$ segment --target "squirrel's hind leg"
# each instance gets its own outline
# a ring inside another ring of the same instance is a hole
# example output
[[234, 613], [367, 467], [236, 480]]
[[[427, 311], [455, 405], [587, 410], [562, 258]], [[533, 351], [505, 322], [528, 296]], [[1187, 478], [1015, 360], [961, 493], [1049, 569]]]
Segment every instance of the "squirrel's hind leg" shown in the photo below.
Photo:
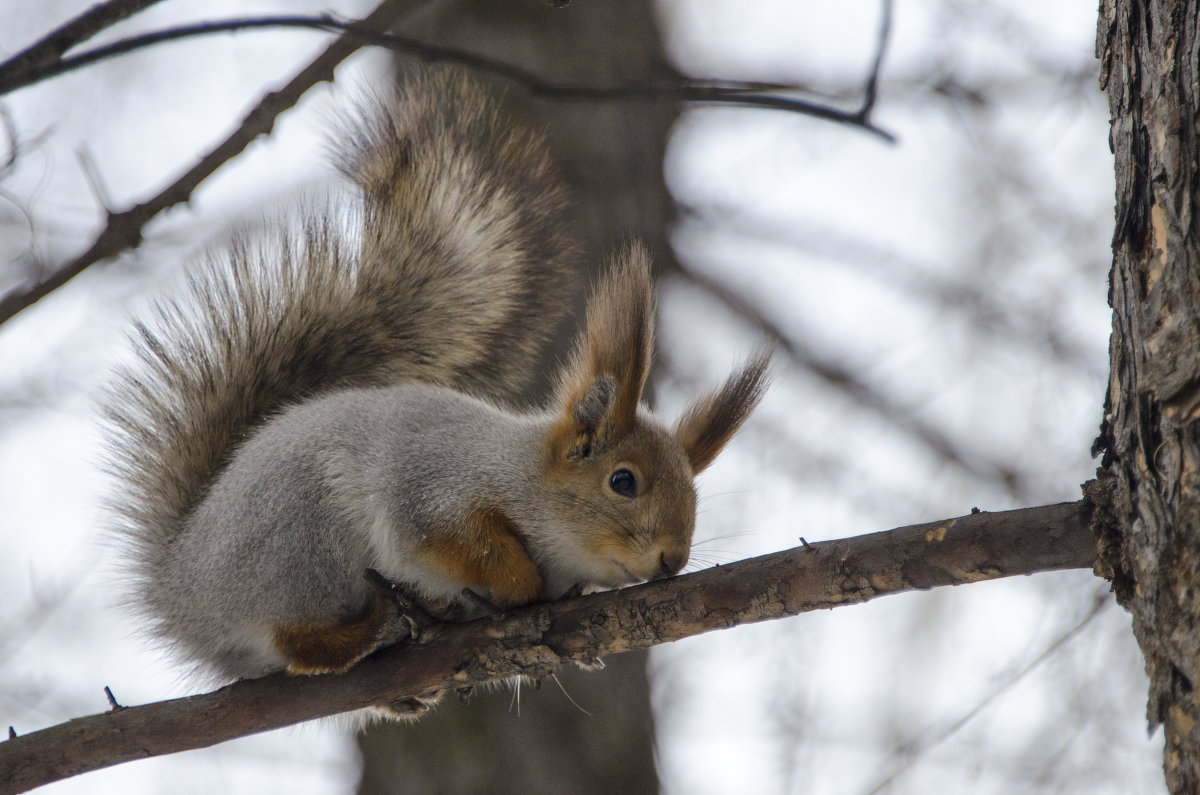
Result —
[[376, 591], [365, 615], [347, 621], [328, 623], [306, 623], [275, 627], [273, 635], [274, 646], [287, 663], [287, 672], [291, 674], [306, 675], [345, 671], [370, 653], [385, 645], [390, 613], [394, 613], [395, 609], [382, 594]]
[[[405, 605], [387, 593], [381, 585], [368, 576], [376, 586], [372, 602], [365, 615], [348, 621], [325, 624], [309, 623], [275, 628], [274, 645], [287, 662], [287, 672], [294, 675], [305, 675], [344, 672], [371, 653], [404, 637], [409, 637], [415, 628], [412, 610], [421, 618], [428, 620], [428, 615], [417, 605]], [[401, 698], [371, 710], [379, 717], [396, 720], [413, 720], [425, 714], [444, 694], [444, 690], [432, 690], [413, 697]], [[374, 576], [386, 582], [385, 578], [372, 570]]]

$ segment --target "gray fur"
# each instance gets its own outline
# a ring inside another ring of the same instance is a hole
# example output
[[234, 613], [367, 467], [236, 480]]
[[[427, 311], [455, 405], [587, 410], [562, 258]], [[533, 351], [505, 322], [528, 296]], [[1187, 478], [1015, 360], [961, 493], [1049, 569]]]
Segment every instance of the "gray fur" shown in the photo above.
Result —
[[[390, 95], [365, 99], [337, 143], [341, 168], [358, 187], [327, 209], [260, 236], [242, 234], [192, 266], [186, 290], [160, 302], [134, 332], [135, 363], [119, 374], [103, 401], [111, 469], [121, 483], [111, 505], [133, 558], [131, 603], [143, 611], [160, 637], [235, 676], [264, 671], [260, 649], [210, 623], [214, 612], [245, 610], [246, 605], [199, 586], [240, 576], [207, 546], [215, 538], [260, 576], [270, 555], [292, 555], [297, 540], [328, 553], [339, 566], [319, 567], [352, 611], [366, 554], [357, 543], [337, 536], [327, 499], [300, 507], [289, 484], [304, 481], [320, 492], [320, 476], [301, 458], [283, 455], [303, 440], [282, 438], [262, 455], [264, 468], [255, 488], [266, 498], [225, 519], [216, 537], [207, 524], [244, 484], [235, 476], [219, 478], [243, 440], [279, 409], [335, 390], [423, 381], [502, 400], [526, 385], [545, 339], [556, 326], [582, 277], [569, 264], [571, 249], [560, 230], [564, 193], [539, 137], [506, 121], [483, 90], [456, 72], [445, 70], [414, 78]], [[286, 540], [269, 536], [270, 528], [287, 524], [297, 534]], [[286, 590], [306, 608], [304, 588]], [[193, 628], [208, 620], [206, 635]]]
[[284, 667], [281, 657], [261, 640], [270, 638], [272, 627], [358, 614], [372, 596], [361, 572], [374, 567], [430, 604], [458, 600], [462, 586], [414, 563], [412, 552], [429, 527], [443, 530], [461, 525], [475, 494], [497, 494], [503, 502], [530, 504], [537, 449], [547, 422], [506, 413], [467, 395], [440, 387], [411, 385], [337, 392], [294, 406], [262, 427], [241, 448], [197, 509], [188, 517], [146, 596], [152, 611], [168, 625], [187, 628], [178, 635], [189, 655], [210, 661], [223, 675], [254, 676]]
[[[732, 378], [724, 390], [696, 403], [672, 433], [639, 404], [652, 346], [654, 315], [648, 255], [638, 246], [629, 248], [589, 301], [588, 327], [564, 372], [553, 410], [516, 413], [505, 400], [525, 383], [581, 276], [569, 266], [559, 210], [564, 198], [539, 139], [503, 120], [489, 98], [457, 73], [443, 71], [410, 81], [393, 95], [367, 100], [342, 137], [340, 163], [357, 192], [269, 237], [242, 236], [193, 267], [187, 289], [136, 327], [136, 363], [121, 373], [105, 401], [112, 469], [121, 481], [113, 506], [133, 557], [131, 599], [161, 638], [223, 678], [259, 676], [287, 666], [275, 643], [279, 628], [303, 635], [365, 616], [373, 598], [362, 571], [373, 567], [436, 607], [455, 603], [468, 576], [511, 591], [508, 604], [559, 596], [576, 586], [612, 587], [674, 574], [686, 563], [695, 519], [694, 473], [712, 459], [762, 396], [767, 358]], [[616, 469], [636, 470], [636, 495], [617, 493], [609, 484]], [[502, 547], [511, 551], [498, 565], [480, 566], [478, 558]], [[368, 626], [363, 646], [387, 640]], [[434, 531], [440, 544], [419, 546]], [[484, 577], [458, 563], [489, 569]]]

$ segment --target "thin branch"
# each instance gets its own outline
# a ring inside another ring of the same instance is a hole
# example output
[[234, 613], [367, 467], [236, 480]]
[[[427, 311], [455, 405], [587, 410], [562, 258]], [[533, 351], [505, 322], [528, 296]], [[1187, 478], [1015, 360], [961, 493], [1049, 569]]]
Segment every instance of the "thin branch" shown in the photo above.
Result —
[[7, 153], [0, 164], [0, 179], [10, 172], [15, 165], [19, 149], [19, 141], [18, 132], [10, 110], [6, 105], [0, 105], [0, 127], [3, 127]]
[[866, 795], [876, 795], [891, 785], [897, 777], [911, 767], [918, 757], [950, 738], [1033, 671], [1050, 659], [1076, 637], [1105, 609], [1115, 603], [1108, 593], [1097, 595], [1091, 610], [1075, 625], [1059, 637], [1023, 668], [999, 684], [983, 699], [959, 718], [935, 736], [910, 746], [906, 758], [870, 790]]
[[[199, 23], [137, 35], [0, 80], [0, 94], [89, 65], [101, 60], [165, 42], [198, 36], [262, 28], [296, 28], [341, 33], [364, 44], [371, 44], [406, 53], [429, 62], [455, 63], [517, 83], [532, 94], [550, 99], [601, 101], [662, 101], [736, 104], [794, 112], [838, 123], [859, 127], [891, 143], [895, 137], [870, 123], [867, 116], [874, 99], [876, 73], [871, 76], [867, 103], [859, 111], [849, 112], [787, 96], [764, 93], [764, 84], [721, 81], [694, 81], [678, 84], [651, 86], [636, 84], [609, 86], [584, 86], [549, 82], [532, 72], [466, 51], [434, 45], [403, 35], [367, 29], [362, 23], [340, 20], [330, 15], [313, 16], [263, 16]], [[780, 90], [788, 90], [787, 86], [772, 86]]]
[[882, 0], [880, 26], [877, 37], [875, 54], [867, 82], [865, 87], [863, 103], [856, 115], [857, 120], [865, 126], [869, 125], [869, 118], [873, 110], [877, 96], [877, 89], [883, 61], [890, 35], [893, 6], [892, 0]]
[[344, 36], [362, 44], [364, 32], [359, 28], [367, 22], [348, 23], [328, 15], [314, 17], [300, 16], [274, 16], [243, 18], [213, 22], [203, 22], [135, 35], [71, 56], [59, 58], [49, 62], [28, 65], [25, 69], [0, 69], [0, 94], [5, 94], [43, 80], [62, 75], [105, 59], [143, 49], [157, 44], [199, 36], [258, 28], [297, 28], [331, 32], [346, 32]]
[[60, 62], [66, 52], [109, 27], [161, 1], [159, 0], [110, 0], [103, 3], [98, 3], [0, 64], [0, 85], [5, 85], [13, 80]]
[[711, 631], [870, 600], [883, 595], [1043, 571], [1091, 567], [1096, 559], [1095, 541], [1081, 514], [1082, 502], [995, 513], [982, 513], [835, 541], [822, 542], [640, 586], [532, 606], [465, 624], [447, 624], [423, 633], [421, 640], [390, 648], [363, 661], [345, 674], [304, 677], [273, 676], [239, 682], [207, 694], [121, 709], [78, 719], [0, 743], [0, 795], [13, 793], [125, 761], [208, 746], [237, 737], [388, 702], [437, 689], [455, 690], [522, 675], [543, 678], [567, 661], [595, 662], [596, 657], [644, 648]]
[[753, 217], [734, 206], [714, 203], [701, 206], [676, 203], [677, 217], [704, 227], [771, 244], [820, 255], [921, 300], [934, 303], [938, 310], [951, 309], [967, 317], [984, 332], [1003, 334], [1028, 346], [1047, 349], [1057, 362], [1097, 379], [1104, 377], [1107, 371], [1096, 363], [1090, 352], [1064, 329], [1061, 319], [1048, 312], [1041, 316], [1024, 304], [1000, 301], [992, 292], [971, 280], [958, 280], [941, 275], [935, 269], [910, 260], [885, 247], [875, 245], [824, 225], [810, 224], [796, 218]]
[[[178, 204], [187, 202], [198, 185], [225, 163], [237, 156], [258, 136], [270, 133], [278, 116], [290, 108], [316, 83], [332, 80], [334, 68], [360, 47], [357, 37], [343, 36], [339, 38], [281, 89], [267, 93], [233, 133], [200, 159], [198, 163], [155, 196], [120, 212], [109, 213], [106, 227], [87, 250], [40, 282], [13, 289], [0, 298], [0, 324], [72, 279], [92, 264], [113, 256], [140, 243], [144, 226], [158, 214]], [[363, 29], [385, 28], [395, 22], [411, 4], [411, 0], [385, 0], [360, 23]]]
[[76, 151], [77, 158], [86, 180], [96, 201], [110, 217], [113, 213], [113, 202], [101, 176], [99, 170], [88, 149], [81, 145]]
[[[659, 86], [631, 85], [600, 87], [549, 83], [531, 72], [464, 51], [436, 46], [382, 30], [398, 17], [404, 2], [383, 2], [371, 15], [359, 22], [346, 22], [329, 16], [305, 17], [273, 16], [209, 22], [139, 35], [47, 64], [31, 64], [23, 70], [10, 69], [6, 77], [0, 72], [0, 94], [122, 53], [185, 37], [253, 28], [290, 27], [343, 32], [342, 36], [283, 89], [267, 94], [236, 131], [175, 182], [154, 197], [118, 213], [109, 212], [106, 228], [87, 251], [40, 282], [12, 290], [0, 298], [0, 325], [94, 264], [140, 244], [144, 226], [160, 212], [187, 201], [197, 186], [223, 164], [238, 155], [256, 136], [269, 134], [278, 115], [293, 105], [314, 83], [331, 79], [333, 67], [363, 44], [373, 44], [408, 53], [424, 60], [460, 64], [516, 82], [534, 95], [560, 100], [712, 102], [790, 111], [860, 128], [891, 142], [895, 137], [866, 120], [873, 98], [858, 112], [848, 112], [767, 91], [787, 88], [759, 83], [723, 83], [699, 81]], [[876, 57], [876, 73], [883, 49]]]

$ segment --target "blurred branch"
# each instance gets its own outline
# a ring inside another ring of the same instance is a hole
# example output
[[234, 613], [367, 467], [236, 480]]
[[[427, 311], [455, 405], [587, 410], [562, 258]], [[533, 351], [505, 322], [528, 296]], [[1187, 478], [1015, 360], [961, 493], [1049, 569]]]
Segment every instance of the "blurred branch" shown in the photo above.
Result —
[[865, 126], [869, 126], [869, 117], [873, 110], [877, 96], [877, 88], [887, 44], [890, 36], [893, 0], [882, 0], [881, 7], [880, 25], [876, 43], [876, 48], [871, 68], [865, 88], [863, 102], [856, 116], [860, 123]]
[[748, 322], [760, 328], [779, 341], [780, 346], [793, 362], [866, 408], [876, 413], [920, 442], [943, 460], [976, 477], [1001, 484], [1010, 494], [1019, 499], [1027, 493], [1021, 472], [1017, 468], [962, 449], [941, 431], [866, 382], [850, 369], [821, 354], [798, 339], [797, 335], [789, 334], [757, 308], [708, 276], [680, 265], [677, 270], [683, 277], [715, 297]]
[[3, 128], [7, 153], [0, 164], [0, 177], [5, 176], [15, 165], [19, 149], [19, 136], [10, 110], [5, 106], [0, 106], [0, 127]]
[[772, 92], [792, 90], [789, 86], [745, 82], [695, 81], [656, 86], [633, 84], [610, 86], [588, 86], [548, 82], [532, 72], [466, 51], [434, 45], [409, 37], [374, 29], [365, 23], [340, 20], [330, 15], [315, 16], [265, 16], [199, 23], [133, 36], [80, 54], [11, 74], [7, 80], [0, 79], [0, 95], [41, 80], [56, 76], [108, 58], [165, 42], [198, 36], [252, 29], [298, 28], [340, 33], [362, 44], [371, 44], [406, 53], [428, 62], [455, 63], [517, 83], [532, 94], [550, 99], [601, 101], [660, 101], [735, 104], [795, 112], [833, 122], [855, 126], [891, 142], [895, 137], [868, 121], [874, 103], [877, 74], [882, 53], [882, 40], [868, 85], [866, 101], [858, 111], [850, 112]]
[[[188, 201], [195, 188], [222, 165], [237, 156], [258, 136], [270, 133], [278, 116], [290, 108], [316, 83], [332, 80], [334, 68], [361, 46], [357, 37], [341, 36], [280, 90], [268, 92], [247, 115], [235, 131], [202, 158], [197, 164], [152, 198], [119, 212], [108, 212], [106, 226], [89, 249], [42, 280], [10, 291], [0, 298], [0, 324], [61, 286], [91, 265], [140, 244], [144, 226], [158, 214], [178, 204]], [[358, 24], [363, 30], [389, 27], [411, 4], [411, 0], [385, 0]]]
[[75, 55], [55, 60], [11, 60], [0, 66], [0, 94], [124, 53], [168, 41], [201, 35], [255, 28], [293, 27], [343, 33], [339, 39], [281, 90], [268, 93], [245, 118], [240, 127], [185, 174], [153, 198], [119, 212], [108, 211], [107, 226], [87, 251], [38, 282], [12, 290], [0, 299], [0, 324], [61, 286], [94, 263], [140, 244], [144, 226], [160, 212], [187, 201], [198, 185], [224, 163], [237, 156], [256, 136], [269, 134], [278, 115], [289, 108], [315, 83], [331, 79], [333, 67], [364, 43], [402, 51], [427, 61], [456, 63], [511, 80], [535, 95], [561, 100], [701, 102], [742, 105], [794, 112], [860, 128], [891, 142], [894, 136], [869, 122], [888, 31], [891, 2], [886, 2], [884, 20], [863, 106], [853, 113], [777, 93], [790, 87], [759, 83], [696, 81], [666, 85], [582, 86], [547, 82], [531, 72], [464, 51], [432, 45], [385, 31], [407, 3], [388, 1], [361, 21], [347, 22], [327, 15], [314, 17], [271, 16], [202, 23], [134, 36]]
[[62, 62], [63, 55], [71, 49], [109, 27], [161, 1], [159, 0], [110, 0], [103, 3], [98, 3], [0, 64], [0, 86], [21, 81], [25, 75], [33, 74]]
[[[0, 181], [6, 178], [13, 170], [27, 143], [22, 141], [9, 108], [0, 104], [0, 128], [3, 129], [6, 153], [0, 163]], [[14, 262], [34, 253], [34, 242], [36, 238], [36, 223], [33, 215], [25, 201], [5, 189], [0, 188], [0, 201], [7, 202], [21, 216], [28, 231], [29, 245], [13, 257]], [[6, 224], [8, 219], [0, 213], [0, 224]], [[0, 397], [0, 405], [4, 402]]]
[[345, 674], [304, 677], [273, 676], [238, 682], [208, 694], [121, 709], [82, 718], [0, 743], [0, 793], [13, 793], [125, 761], [212, 745], [232, 738], [409, 697], [435, 689], [460, 689], [519, 676], [543, 678], [568, 661], [592, 663], [600, 656], [645, 648], [710, 631], [868, 601], [882, 595], [1044, 571], [1092, 567], [1096, 555], [1094, 538], [1082, 515], [1083, 503], [1068, 503], [996, 513], [975, 512], [964, 517], [805, 546], [635, 587], [527, 607], [469, 623], [437, 625], [415, 642], [392, 647], [363, 661]]
[[[835, 454], [817, 446], [788, 427], [788, 423], [772, 421], [761, 408], [756, 412], [754, 420], [738, 431], [738, 439], [763, 456], [764, 466], [772, 472], [819, 490], [825, 488], [844, 502], [885, 515], [929, 515], [929, 495], [890, 485], [870, 476], [856, 466], [857, 458], [845, 455], [844, 448]], [[667, 348], [660, 346], [655, 355], [656, 386], [669, 381], [684, 394], [700, 394], [707, 385], [684, 373]], [[703, 541], [697, 540], [693, 545], [692, 561], [696, 560]], [[731, 558], [714, 562], [728, 562]]]
[[906, 745], [907, 752], [904, 759], [869, 791], [867, 795], [875, 795], [888, 789], [898, 777], [915, 763], [918, 758], [951, 737], [1033, 671], [1051, 658], [1084, 630], [1102, 611], [1115, 602], [1106, 590], [1096, 595], [1092, 608], [1075, 626], [1065, 632], [1025, 666], [996, 686], [989, 694], [957, 720], [935, 736]]
[[1058, 362], [1096, 379], [1103, 378], [1107, 371], [1093, 354], [1062, 327], [1062, 318], [1046, 313], [1040, 314], [1021, 304], [1000, 301], [977, 281], [950, 279], [890, 251], [840, 233], [826, 225], [816, 226], [794, 218], [771, 220], [749, 217], [735, 207], [717, 204], [701, 207], [676, 204], [680, 218], [710, 228], [819, 255], [839, 264], [849, 265], [881, 283], [887, 284], [915, 297], [934, 302], [937, 309], [952, 309], [969, 318], [982, 331], [1002, 334], [1030, 346], [1045, 347]]

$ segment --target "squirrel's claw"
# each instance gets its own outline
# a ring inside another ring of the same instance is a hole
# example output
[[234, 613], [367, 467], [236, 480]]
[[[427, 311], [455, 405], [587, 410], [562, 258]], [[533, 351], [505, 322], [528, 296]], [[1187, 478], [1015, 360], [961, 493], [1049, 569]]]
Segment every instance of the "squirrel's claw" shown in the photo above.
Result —
[[464, 587], [461, 592], [465, 599], [481, 609], [490, 616], [497, 616], [503, 614], [504, 610], [490, 600], [471, 589]]
[[565, 599], [580, 596], [583, 594], [584, 587], [584, 583], [575, 583], [563, 593], [560, 598]]
[[408, 630], [402, 635], [416, 641], [424, 630], [442, 623], [421, 606], [414, 597], [407, 593], [401, 585], [389, 579], [373, 568], [366, 568], [364, 572], [364, 578], [389, 601], [396, 607], [398, 618], [406, 624]]

